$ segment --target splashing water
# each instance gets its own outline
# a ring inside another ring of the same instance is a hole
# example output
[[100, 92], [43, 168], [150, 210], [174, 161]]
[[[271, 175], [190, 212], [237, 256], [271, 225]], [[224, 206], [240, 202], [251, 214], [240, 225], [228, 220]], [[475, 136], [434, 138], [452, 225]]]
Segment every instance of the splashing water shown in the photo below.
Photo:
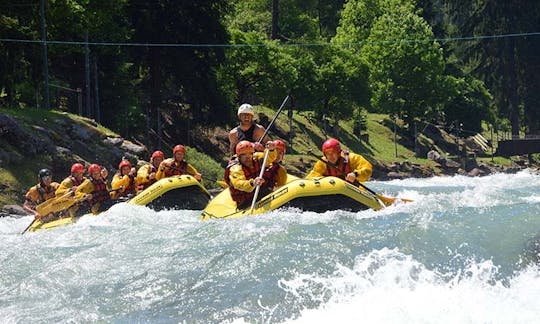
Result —
[[540, 319], [540, 175], [524, 171], [514, 175], [498, 174], [480, 178], [456, 177], [399, 180], [367, 183], [374, 190], [388, 195], [414, 199], [413, 203], [399, 204], [377, 212], [371, 210], [354, 213], [337, 210], [320, 214], [290, 209], [279, 210], [263, 215], [235, 220], [199, 221], [199, 211], [153, 211], [145, 207], [119, 204], [97, 217], [86, 216], [74, 225], [35, 233], [19, 234], [31, 221], [30, 217], [0, 219], [1, 259], [0, 282], [0, 317], [3, 323], [91, 322], [226, 323], [260, 322], [265, 323], [359, 323], [533, 323]]

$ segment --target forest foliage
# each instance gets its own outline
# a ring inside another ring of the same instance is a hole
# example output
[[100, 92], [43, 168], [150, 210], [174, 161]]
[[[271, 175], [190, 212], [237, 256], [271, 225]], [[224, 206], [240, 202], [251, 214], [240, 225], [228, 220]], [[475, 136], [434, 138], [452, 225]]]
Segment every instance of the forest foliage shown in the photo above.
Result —
[[512, 134], [540, 134], [539, 84], [540, 60], [540, 2], [531, 0], [514, 2], [488, 0], [466, 3], [454, 0], [207, 0], [191, 1], [159, 0], [152, 1], [132, 0], [49, 0], [35, 1], [11, 0], [0, 2], [0, 107], [46, 107], [46, 75], [48, 75], [50, 108], [69, 111], [93, 118], [128, 138], [135, 138], [155, 148], [159, 137], [172, 142], [184, 141], [195, 125], [229, 125], [235, 122], [236, 108], [242, 102], [277, 107], [286, 95], [291, 95], [294, 109], [314, 111], [318, 118], [336, 124], [343, 119], [356, 119], [361, 126], [365, 111], [389, 114], [404, 121], [411, 128], [416, 120], [457, 127], [470, 132], [480, 131], [484, 121], [499, 130], [511, 130]]

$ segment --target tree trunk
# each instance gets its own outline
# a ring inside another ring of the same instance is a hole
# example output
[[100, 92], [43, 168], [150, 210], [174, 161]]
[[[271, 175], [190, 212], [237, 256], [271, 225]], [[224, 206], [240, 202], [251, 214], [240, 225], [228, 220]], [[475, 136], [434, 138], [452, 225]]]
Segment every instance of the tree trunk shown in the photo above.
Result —
[[151, 136], [148, 137], [149, 143], [154, 143], [156, 147], [160, 147], [160, 142], [161, 135], [159, 132], [159, 123], [158, 119], [160, 115], [161, 104], [162, 100], [161, 96], [162, 92], [162, 83], [161, 58], [161, 52], [159, 48], [154, 47], [150, 49], [150, 71], [151, 85], [150, 106], [148, 110], [150, 115], [146, 117], [150, 120], [150, 127], [149, 131], [155, 127], [158, 137], [157, 139], [153, 138], [153, 141]]
[[520, 125], [519, 124], [519, 98], [518, 94], [517, 73], [517, 68], [515, 54], [515, 44], [513, 38], [509, 38], [506, 43], [505, 55], [507, 59], [506, 64], [506, 74], [508, 78], [508, 83], [505, 88], [504, 92], [506, 92], [508, 100], [510, 111], [510, 119], [512, 131], [512, 136], [519, 136]]
[[278, 22], [279, 20], [279, 0], [272, 0], [272, 19], [271, 34], [271, 38], [272, 40], [279, 39], [280, 35]]

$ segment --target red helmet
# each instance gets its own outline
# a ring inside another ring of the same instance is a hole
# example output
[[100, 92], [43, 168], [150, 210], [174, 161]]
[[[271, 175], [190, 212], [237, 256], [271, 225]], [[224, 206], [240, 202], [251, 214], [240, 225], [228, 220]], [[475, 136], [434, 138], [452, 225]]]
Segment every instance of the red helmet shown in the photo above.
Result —
[[128, 166], [130, 169], [132, 166], [129, 160], [125, 160], [125, 159], [121, 161], [118, 168], [119, 168], [120, 171], [123, 167]]
[[72, 174], [80, 171], [84, 172], [85, 170], [85, 166], [80, 163], [77, 163], [73, 164], [71, 168], [71, 172]]
[[186, 151], [186, 150], [184, 146], [179, 144], [180, 145], [176, 145], [173, 149], [173, 155], [177, 153], [179, 151], [183, 152], [185, 155]]
[[242, 141], [240, 141], [236, 146], [236, 153], [237, 155], [248, 154], [253, 154], [254, 152], [253, 144], [251, 142], [244, 140]]
[[164, 153], [162, 151], [156, 150], [158, 151], [154, 151], [151, 156], [152, 159], [159, 157], [163, 159], [165, 158]]
[[101, 171], [101, 167], [97, 164], [91, 164], [88, 168], [88, 172], [91, 174], [95, 172], [96, 171]]
[[339, 141], [334, 138], [330, 138], [323, 143], [322, 148], [323, 155], [326, 150], [334, 150], [340, 153], [341, 149]]
[[280, 141], [279, 139], [274, 141], [275, 146], [282, 152], [283, 152], [284, 155], [286, 151], [286, 147], [285, 144], [281, 139]]

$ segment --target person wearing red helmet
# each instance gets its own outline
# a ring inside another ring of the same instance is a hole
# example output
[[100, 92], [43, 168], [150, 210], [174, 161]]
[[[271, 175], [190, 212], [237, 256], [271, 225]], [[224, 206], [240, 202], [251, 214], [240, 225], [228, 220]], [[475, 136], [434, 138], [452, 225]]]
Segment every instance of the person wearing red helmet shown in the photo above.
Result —
[[137, 172], [136, 181], [136, 187], [138, 192], [144, 190], [157, 181], [156, 178], [156, 174], [158, 170], [159, 166], [164, 159], [164, 152], [157, 150], [152, 153], [150, 160], [150, 163], [141, 166]]
[[[50, 170], [46, 169], [43, 169], [38, 172], [38, 184], [37, 184], [29, 189], [25, 196], [25, 201], [22, 208], [33, 215], [37, 218], [40, 216], [36, 210], [36, 206], [44, 202], [45, 201], [55, 197], [55, 192], [59, 185], [58, 183], [52, 181], [52, 175]], [[52, 220], [52, 218], [48, 219], [50, 217], [43, 217], [40, 221], [45, 222]]]
[[160, 163], [158, 170], [156, 174], [156, 179], [159, 180], [163, 178], [168, 177], [175, 175], [181, 175], [186, 174], [191, 175], [200, 182], [202, 180], [202, 176], [192, 165], [187, 162], [185, 158], [186, 154], [186, 148], [182, 145], [178, 144], [173, 149], [173, 157], [165, 160]]
[[284, 156], [286, 152], [286, 145], [282, 140], [278, 139], [273, 141], [274, 142], [277, 154], [276, 157], [270, 166], [264, 172], [263, 176], [268, 182], [268, 186], [274, 189], [282, 186], [286, 184], [287, 180], [287, 171], [282, 162]]
[[85, 169], [84, 165], [80, 163], [74, 163], [71, 168], [71, 174], [63, 180], [58, 188], [55, 193], [56, 197], [62, 196], [70, 192], [74, 192], [79, 185], [84, 181], [84, 177]]
[[119, 163], [118, 171], [113, 177], [111, 184], [111, 198], [116, 198], [133, 196], [135, 193], [135, 178], [137, 171], [131, 164], [130, 160], [124, 159]]
[[342, 150], [341, 146], [338, 140], [333, 138], [330, 138], [323, 143], [322, 150], [324, 156], [322, 160], [317, 161], [311, 171], [306, 177], [307, 179], [328, 176], [333, 176], [338, 177], [352, 183], [367, 181], [371, 176], [372, 172], [372, 165], [362, 155]]
[[[235, 127], [229, 132], [230, 152], [231, 157], [235, 154], [236, 146], [241, 140], [246, 140], [255, 144], [255, 151], [264, 151], [264, 146], [269, 140], [268, 136], [265, 136], [265, 138], [261, 139], [265, 132], [265, 128], [254, 121], [254, 110], [251, 104], [243, 103], [238, 109], [237, 114], [239, 121], [239, 126]], [[260, 141], [263, 144], [256, 143]]]
[[[83, 214], [89, 211], [95, 213], [107, 209], [111, 204], [110, 197], [106, 182], [105, 169], [97, 164], [91, 164], [88, 168], [89, 178], [83, 181], [83, 183], [77, 187], [74, 196], [75, 200], [80, 200], [86, 202], [87, 204], [81, 208]], [[75, 209], [69, 210], [72, 215], [77, 212], [78, 206]]]
[[[258, 198], [260, 199], [273, 190], [273, 186], [263, 174], [263, 177], [259, 177], [264, 159], [264, 152], [254, 152], [253, 144], [249, 141], [245, 140], [239, 142], [235, 147], [236, 158], [231, 160], [225, 171], [224, 179], [229, 187], [231, 197], [237, 204], [237, 209], [243, 209], [249, 207], [254, 197], [256, 187], [261, 186]], [[267, 144], [268, 154], [266, 166], [270, 166], [276, 158], [277, 154], [275, 148], [276, 146], [274, 142], [270, 141]]]

